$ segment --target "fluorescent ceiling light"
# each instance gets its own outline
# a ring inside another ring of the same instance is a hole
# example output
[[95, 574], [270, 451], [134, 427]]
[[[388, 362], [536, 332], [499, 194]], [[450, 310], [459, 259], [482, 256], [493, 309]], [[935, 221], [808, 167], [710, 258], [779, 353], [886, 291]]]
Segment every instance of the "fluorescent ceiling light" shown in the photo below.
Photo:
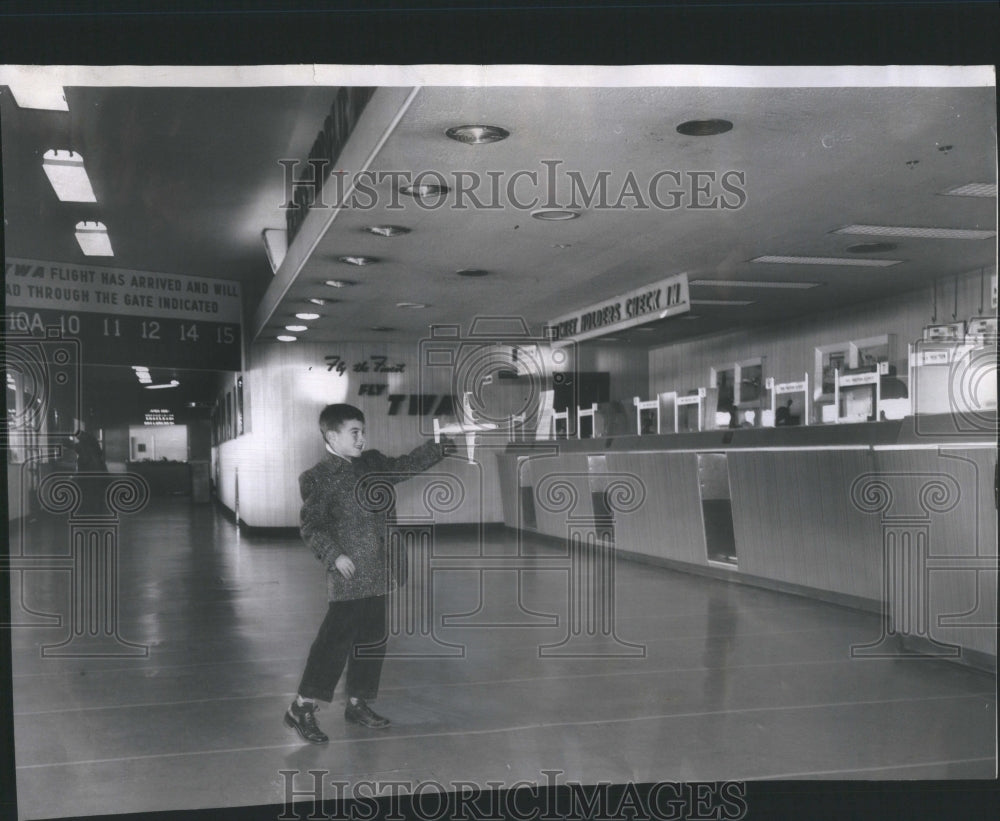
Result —
[[90, 256], [114, 256], [106, 226], [102, 222], [92, 221], [77, 222], [76, 229], [76, 238], [84, 254]]
[[766, 255], [749, 260], [758, 263], [781, 264], [826, 265], [866, 267], [886, 267], [899, 264], [902, 260], [853, 258], [795, 256]]
[[68, 106], [62, 86], [50, 85], [42, 81], [33, 82], [29, 85], [13, 85], [9, 86], [12, 95], [17, 105], [23, 109], [35, 109], [59, 111], [69, 111]]
[[851, 225], [836, 230], [832, 233], [884, 236], [949, 239], [984, 239], [996, 236], [996, 232], [991, 230], [938, 228], [895, 226], [857, 225]]
[[145, 388], [148, 389], [170, 389], [179, 386], [179, 381], [173, 378], [169, 383], [157, 384], [159, 385], [154, 384], [146, 385]]
[[943, 192], [944, 195], [979, 197], [987, 198], [992, 197], [997, 197], [998, 189], [997, 183], [968, 183], [968, 184], [957, 186]]
[[754, 304], [754, 300], [726, 300], [705, 299], [701, 300], [691, 300], [690, 305], [704, 305], [727, 306], [745, 306]]
[[709, 286], [733, 288], [745, 287], [756, 288], [768, 288], [807, 289], [819, 286], [823, 283], [809, 282], [793, 282], [753, 280], [748, 281], [736, 280], [718, 280], [699, 279], [688, 282], [692, 286]]
[[43, 154], [43, 168], [59, 200], [69, 202], [96, 202], [96, 197], [85, 169], [83, 157], [78, 153], [70, 150], [64, 151], [52, 148]]

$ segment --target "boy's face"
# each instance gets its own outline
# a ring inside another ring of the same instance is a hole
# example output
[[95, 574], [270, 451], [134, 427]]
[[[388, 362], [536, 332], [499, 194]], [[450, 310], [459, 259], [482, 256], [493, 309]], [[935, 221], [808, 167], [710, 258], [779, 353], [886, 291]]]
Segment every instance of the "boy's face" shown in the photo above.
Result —
[[359, 420], [346, 420], [338, 430], [327, 430], [324, 437], [327, 443], [337, 455], [346, 458], [355, 458], [360, 457], [365, 446], [365, 424]]

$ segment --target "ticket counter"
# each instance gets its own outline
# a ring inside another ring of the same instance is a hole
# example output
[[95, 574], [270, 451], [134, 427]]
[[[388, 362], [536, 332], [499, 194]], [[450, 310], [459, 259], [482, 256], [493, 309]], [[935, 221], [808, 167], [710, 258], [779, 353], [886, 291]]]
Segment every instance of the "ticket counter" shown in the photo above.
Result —
[[879, 612], [886, 610], [891, 637], [931, 653], [943, 646], [980, 666], [995, 666], [997, 597], [996, 414], [964, 423], [949, 416], [838, 426], [719, 430], [688, 434], [631, 436], [511, 445], [498, 461], [506, 525], [562, 540], [589, 521], [610, 529], [616, 551], [640, 560], [792, 592]]

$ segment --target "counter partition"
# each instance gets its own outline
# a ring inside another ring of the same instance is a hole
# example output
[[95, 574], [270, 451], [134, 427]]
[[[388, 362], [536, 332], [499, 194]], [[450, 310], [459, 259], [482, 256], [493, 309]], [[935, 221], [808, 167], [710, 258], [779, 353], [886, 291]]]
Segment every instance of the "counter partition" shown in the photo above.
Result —
[[885, 634], [872, 640], [876, 653], [891, 645], [995, 667], [997, 594], [996, 412], [983, 417], [939, 416], [850, 425], [747, 429], [511, 444], [498, 458], [505, 525], [570, 542], [590, 525], [596, 543], [612, 545], [617, 555], [810, 596], [886, 614]]

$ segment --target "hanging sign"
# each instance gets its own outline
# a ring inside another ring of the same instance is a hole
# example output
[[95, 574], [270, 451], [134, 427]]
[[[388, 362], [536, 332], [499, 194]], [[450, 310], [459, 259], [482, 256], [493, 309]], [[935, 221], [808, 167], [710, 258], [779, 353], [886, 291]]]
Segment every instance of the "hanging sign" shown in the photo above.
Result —
[[57, 327], [62, 336], [80, 338], [83, 364], [138, 365], [236, 371], [241, 369], [241, 295], [239, 282], [199, 277], [108, 268], [101, 266], [8, 258], [5, 263], [6, 324], [12, 333], [46, 336], [46, 328]]
[[690, 303], [687, 274], [682, 273], [556, 318], [549, 322], [546, 329], [549, 338], [556, 342], [563, 340], [577, 341], [611, 334], [625, 329], [689, 311]]

